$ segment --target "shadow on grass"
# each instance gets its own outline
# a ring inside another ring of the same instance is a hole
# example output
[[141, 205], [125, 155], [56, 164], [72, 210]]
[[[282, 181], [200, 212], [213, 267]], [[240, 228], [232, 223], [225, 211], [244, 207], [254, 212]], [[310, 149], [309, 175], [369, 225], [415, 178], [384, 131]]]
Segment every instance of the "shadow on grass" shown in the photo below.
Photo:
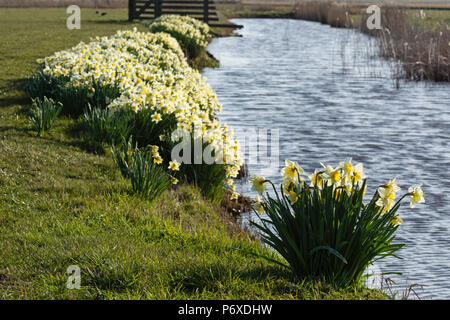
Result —
[[209, 291], [219, 291], [225, 288], [232, 289], [244, 289], [252, 282], [259, 283], [266, 282], [277, 282], [280, 292], [284, 290], [288, 290], [289, 284], [295, 280], [291, 273], [276, 266], [253, 267], [247, 271], [243, 271], [233, 266], [227, 266], [223, 264], [216, 264], [212, 265], [193, 265], [183, 269], [178, 268], [171, 272], [172, 276], [170, 284], [174, 289], [190, 294], [205, 289]]
[[[31, 102], [30, 98], [25, 95], [17, 96], [16, 95], [12, 96], [0, 97], [0, 108], [5, 108], [17, 105], [25, 106], [30, 104]], [[21, 109], [26, 109], [25, 107]]]
[[109, 24], [126, 25], [131, 25], [129, 26], [136, 24], [136, 22], [130, 22], [127, 20], [109, 19], [107, 20], [89, 20], [85, 21], [88, 22], [90, 24], [100, 24], [100, 25], [105, 24]]

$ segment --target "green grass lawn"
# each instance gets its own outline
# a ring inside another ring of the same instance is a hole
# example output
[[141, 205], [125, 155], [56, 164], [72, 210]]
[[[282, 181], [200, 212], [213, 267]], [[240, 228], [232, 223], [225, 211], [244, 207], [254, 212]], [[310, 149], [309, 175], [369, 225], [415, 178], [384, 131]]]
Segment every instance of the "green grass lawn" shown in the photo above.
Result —
[[[130, 194], [131, 187], [121, 176], [109, 152], [97, 154], [88, 151], [81, 138], [77, 119], [59, 118], [53, 131], [39, 138], [30, 128], [24, 112], [31, 102], [22, 91], [25, 79], [30, 76], [36, 65], [35, 60], [76, 44], [93, 36], [113, 34], [117, 29], [137, 27], [145, 31], [143, 25], [126, 23], [127, 10], [107, 10], [107, 16], [95, 15], [95, 10], [83, 9], [81, 30], [69, 31], [65, 26], [66, 12], [62, 9], [0, 9], [1, 50], [0, 55], [0, 299], [50, 299], [54, 298], [87, 299], [302, 299], [382, 299], [387, 297], [378, 291], [362, 289], [336, 290], [327, 285], [309, 281], [295, 282], [287, 272], [261, 259], [244, 252], [249, 251], [269, 256], [270, 252], [264, 248], [247, 233], [237, 228], [228, 215], [202, 198], [198, 189], [185, 185], [164, 193], [159, 201], [151, 203]], [[81, 269], [81, 290], [66, 289], [68, 265], [78, 265]]]

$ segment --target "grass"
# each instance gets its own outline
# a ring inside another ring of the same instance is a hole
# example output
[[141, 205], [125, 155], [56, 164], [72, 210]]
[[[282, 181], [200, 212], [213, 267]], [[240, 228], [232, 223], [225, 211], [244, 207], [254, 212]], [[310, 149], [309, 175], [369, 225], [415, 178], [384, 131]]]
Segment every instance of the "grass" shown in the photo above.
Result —
[[[272, 255], [246, 232], [239, 229], [228, 215], [202, 197], [199, 190], [187, 185], [180, 185], [177, 189], [164, 192], [159, 200], [152, 203], [131, 194], [131, 185], [123, 179], [108, 150], [105, 154], [86, 151], [89, 147], [80, 138], [80, 125], [76, 120], [61, 116], [56, 122], [52, 131], [38, 138], [32, 131], [24, 111], [32, 104], [22, 91], [24, 80], [32, 74], [36, 59], [87, 40], [92, 36], [113, 34], [117, 29], [137, 27], [145, 31], [142, 25], [126, 23], [127, 10], [108, 10], [108, 14], [102, 17], [87, 9], [82, 11], [82, 30], [70, 31], [65, 28], [65, 11], [61, 9], [0, 9], [0, 27], [3, 31], [0, 61], [0, 299], [262, 299], [384, 299], [388, 297], [378, 291], [365, 289], [338, 290], [317, 281], [297, 282], [283, 270], [261, 258], [257, 258], [245, 252], [250, 251], [267, 256]], [[81, 290], [66, 289], [67, 269], [71, 264], [81, 267]]]
[[216, 6], [223, 16], [230, 19], [233, 18], [288, 18], [292, 17], [293, 2], [253, 2], [247, 1], [249, 2], [223, 3], [217, 3]]

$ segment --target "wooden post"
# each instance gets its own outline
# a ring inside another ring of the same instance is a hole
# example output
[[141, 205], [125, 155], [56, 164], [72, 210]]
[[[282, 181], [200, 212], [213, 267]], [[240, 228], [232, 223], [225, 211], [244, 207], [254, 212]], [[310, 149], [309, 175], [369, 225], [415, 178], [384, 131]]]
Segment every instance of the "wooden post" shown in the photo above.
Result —
[[209, 0], [203, 0], [204, 8], [204, 16], [203, 18], [204, 22], [208, 24], [209, 20]]
[[157, 18], [161, 16], [161, 4], [162, 0], [154, 0], [155, 2], [155, 18]]
[[135, 9], [136, 9], [136, 5], [135, 0], [129, 0], [129, 6], [128, 19], [130, 22], [133, 21], [134, 17]]

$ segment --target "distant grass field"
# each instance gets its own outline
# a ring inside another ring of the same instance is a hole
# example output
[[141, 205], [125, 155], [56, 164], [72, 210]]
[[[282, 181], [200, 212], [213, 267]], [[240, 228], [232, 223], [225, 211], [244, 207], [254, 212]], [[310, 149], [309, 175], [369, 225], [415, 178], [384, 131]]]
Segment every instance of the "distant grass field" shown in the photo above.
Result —
[[[26, 78], [30, 76], [36, 65], [35, 60], [98, 35], [109, 35], [120, 29], [138, 28], [145, 31], [143, 26], [126, 22], [127, 10], [107, 10], [107, 16], [96, 15], [94, 10], [83, 10], [81, 30], [68, 31], [65, 26], [65, 9], [0, 9], [1, 50], [0, 55], [0, 299], [255, 299], [384, 299], [388, 297], [375, 290], [359, 289], [337, 290], [318, 282], [306, 281], [299, 283], [283, 270], [245, 252], [249, 251], [268, 256], [272, 255], [247, 233], [237, 228], [229, 216], [203, 199], [197, 189], [185, 185], [163, 194], [160, 200], [152, 204], [136, 196], [130, 195], [130, 186], [120, 175], [108, 151], [104, 154], [95, 154], [85, 150], [77, 119], [59, 118], [53, 131], [40, 138], [31, 131], [24, 111], [31, 103], [22, 90]], [[81, 269], [81, 290], [70, 290], [66, 287], [68, 265], [78, 265]]]

